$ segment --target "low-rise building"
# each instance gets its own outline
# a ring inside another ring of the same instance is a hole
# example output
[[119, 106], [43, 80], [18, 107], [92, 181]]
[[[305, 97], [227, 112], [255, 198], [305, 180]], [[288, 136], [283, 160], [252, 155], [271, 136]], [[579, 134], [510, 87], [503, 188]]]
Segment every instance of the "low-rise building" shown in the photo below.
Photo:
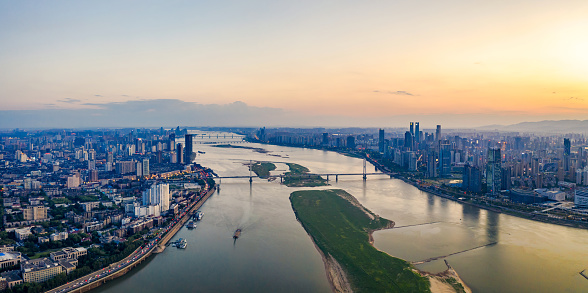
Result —
[[47, 258], [39, 258], [41, 259], [28, 260], [21, 262], [21, 269], [23, 281], [26, 283], [37, 283], [44, 282], [50, 279], [63, 272], [63, 267]]
[[1, 253], [0, 254], [0, 268], [4, 269], [9, 267], [14, 266], [21, 262], [21, 253], [19, 252], [3, 252]]
[[66, 240], [68, 237], [68, 233], [66, 232], [62, 232], [58, 233], [54, 233], [49, 236], [49, 239], [52, 241], [59, 241]]
[[15, 234], [15, 236], [19, 241], [23, 241], [27, 239], [30, 235], [32, 235], [30, 227], [24, 227], [26, 228], [16, 229], [14, 230]]
[[5, 280], [6, 282], [7, 288], [12, 288], [15, 286], [23, 283], [23, 278], [22, 280], [21, 272], [18, 270], [14, 270], [10, 271], [7, 271], [0, 274], [1, 278]]

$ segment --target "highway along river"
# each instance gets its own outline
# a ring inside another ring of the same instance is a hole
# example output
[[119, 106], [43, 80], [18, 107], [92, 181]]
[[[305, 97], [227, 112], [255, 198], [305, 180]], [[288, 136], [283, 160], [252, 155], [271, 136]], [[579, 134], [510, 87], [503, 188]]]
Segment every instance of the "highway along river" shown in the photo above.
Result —
[[[474, 292], [588, 292], [588, 281], [578, 273], [588, 267], [588, 231], [532, 221], [495, 213], [460, 204], [423, 192], [401, 181], [372, 175], [365, 183], [360, 176], [339, 178], [338, 183], [331, 177], [330, 188], [341, 188], [353, 195], [367, 208], [380, 215], [396, 222], [396, 228], [374, 233], [375, 246], [392, 255], [414, 262], [452, 254], [448, 257], [416, 265], [420, 269], [436, 272], [445, 269], [443, 259], [447, 260]], [[247, 179], [223, 179], [218, 193], [211, 197], [201, 209], [205, 216], [194, 231], [183, 228], [172, 240], [184, 237], [189, 243], [185, 250], [169, 247], [162, 253], [153, 257], [132, 272], [95, 290], [103, 292], [330, 292], [321, 258], [308, 235], [296, 220], [288, 198], [291, 192], [305, 188], [289, 188], [275, 182], [255, 178], [251, 186]], [[205, 152], [197, 156], [197, 162], [212, 169], [221, 176], [249, 175], [248, 167], [243, 164], [251, 160], [279, 162], [274, 174], [287, 171], [286, 162], [298, 163], [317, 173], [362, 173], [362, 160], [324, 151], [255, 144], [238, 144], [266, 149], [267, 153], [239, 148], [217, 148], [204, 144], [194, 144], [195, 150]], [[237, 228], [242, 229], [241, 237], [234, 242], [232, 235]], [[375, 170], [370, 164], [367, 171]]]

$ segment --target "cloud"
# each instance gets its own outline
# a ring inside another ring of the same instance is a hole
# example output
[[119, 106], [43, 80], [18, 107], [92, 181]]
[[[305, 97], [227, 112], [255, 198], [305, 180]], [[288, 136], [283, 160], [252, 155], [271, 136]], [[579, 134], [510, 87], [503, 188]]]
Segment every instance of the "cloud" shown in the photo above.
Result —
[[372, 92], [377, 93], [387, 94], [396, 95], [403, 95], [412, 96], [416, 96], [415, 94], [405, 91], [383, 91], [375, 90]]
[[78, 99], [64, 98], [66, 99], [61, 100], [57, 100], [57, 102], [73, 104], [75, 103], [79, 103], [82, 101]]
[[96, 97], [104, 97], [101, 95], [95, 94], [97, 95], [93, 95]]

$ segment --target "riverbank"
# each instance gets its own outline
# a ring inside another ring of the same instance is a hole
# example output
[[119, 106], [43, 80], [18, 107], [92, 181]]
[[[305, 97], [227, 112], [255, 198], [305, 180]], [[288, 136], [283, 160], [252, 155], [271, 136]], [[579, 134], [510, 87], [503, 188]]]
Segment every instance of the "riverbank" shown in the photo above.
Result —
[[[375, 231], [394, 227], [394, 222], [380, 217], [363, 207], [353, 196], [342, 190], [308, 190], [291, 193], [290, 200], [297, 218], [310, 236], [322, 256], [327, 276], [334, 292], [468, 292], [466, 287], [454, 271], [450, 274], [446, 272], [446, 276], [437, 274], [433, 275], [416, 270], [409, 262], [396, 258], [376, 249], [373, 245], [373, 239], [371, 235]], [[451, 283], [461, 284], [454, 287]], [[466, 288], [461, 291], [455, 288]]]

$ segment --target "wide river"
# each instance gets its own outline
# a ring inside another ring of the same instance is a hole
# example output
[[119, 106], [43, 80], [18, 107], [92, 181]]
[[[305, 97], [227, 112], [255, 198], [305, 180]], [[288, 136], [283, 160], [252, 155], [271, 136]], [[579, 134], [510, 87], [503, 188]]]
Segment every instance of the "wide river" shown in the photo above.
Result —
[[[578, 273], [588, 267], [588, 231], [532, 221], [464, 205], [423, 192], [403, 181], [381, 176], [371, 176], [364, 182], [360, 176], [341, 176], [336, 183], [332, 177], [328, 188], [341, 188], [353, 195], [367, 208], [380, 215], [396, 222], [397, 228], [374, 233], [375, 247], [392, 255], [412, 262], [465, 250], [494, 242], [498, 243], [451, 256], [446, 258], [474, 292], [588, 292], [588, 281]], [[187, 239], [188, 247], [184, 250], [169, 247], [162, 253], [152, 257], [130, 273], [95, 290], [101, 292], [330, 292], [321, 258], [311, 240], [295, 217], [288, 198], [291, 192], [306, 188], [289, 188], [277, 182], [255, 179], [251, 185], [246, 179], [223, 179], [219, 192], [212, 196], [201, 209], [205, 216], [194, 230], [183, 229], [174, 237]], [[268, 153], [255, 152], [249, 149], [216, 148], [206, 144], [195, 144], [195, 150], [206, 152], [197, 156], [197, 162], [212, 169], [221, 176], [249, 175], [248, 167], [243, 164], [253, 160], [276, 162], [277, 168], [274, 174], [287, 171], [287, 166], [282, 162], [293, 162], [307, 167], [313, 172], [362, 173], [362, 160], [325, 151], [246, 143], [237, 145], [264, 148]], [[435, 272], [445, 269], [443, 259], [416, 266], [420, 269]], [[241, 237], [234, 243], [232, 236], [237, 227], [243, 230]], [[368, 164], [368, 172], [374, 171], [374, 167]]]

